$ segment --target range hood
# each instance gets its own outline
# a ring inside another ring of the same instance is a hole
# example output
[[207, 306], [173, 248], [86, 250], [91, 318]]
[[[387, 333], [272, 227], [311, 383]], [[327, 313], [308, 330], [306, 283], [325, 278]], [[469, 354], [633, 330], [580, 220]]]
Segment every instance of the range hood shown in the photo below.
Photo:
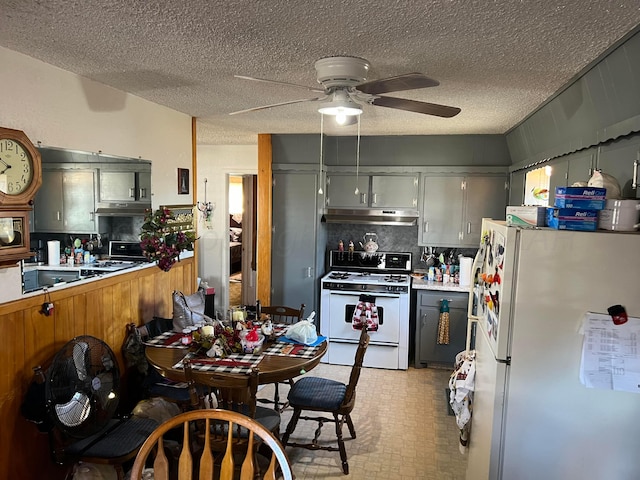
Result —
[[133, 203], [111, 203], [107, 204], [103, 203], [98, 203], [95, 213], [101, 216], [120, 217], [143, 216], [145, 215], [147, 209], [151, 208], [151, 204], [137, 203], [131, 202]]
[[407, 226], [415, 226], [419, 215], [417, 210], [374, 209], [327, 209], [322, 217], [322, 221], [328, 223], [342, 223], [355, 224], [378, 225]]

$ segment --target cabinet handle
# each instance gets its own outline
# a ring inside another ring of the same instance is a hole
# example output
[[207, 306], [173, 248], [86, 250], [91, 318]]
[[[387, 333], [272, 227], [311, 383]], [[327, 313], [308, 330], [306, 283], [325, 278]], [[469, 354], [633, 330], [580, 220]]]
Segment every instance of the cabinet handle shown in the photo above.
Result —
[[638, 185], [638, 177], [637, 179], [638, 171], [638, 166], [640, 162], [640, 151], [639, 149], [637, 156], [638, 154], [638, 157], [636, 161], [634, 161], [633, 171], [632, 188], [636, 189]]
[[61, 219], [61, 212], [59, 211], [56, 212], [56, 217], [57, 221], [60, 221]]
[[429, 223], [430, 222], [426, 221], [424, 223], [424, 232], [427, 233], [429, 232]]
[[135, 197], [135, 190], [134, 188], [130, 188], [129, 190], [129, 194], [130, 198], [134, 199]]
[[141, 199], [146, 198], [147, 194], [146, 193], [146, 188], [140, 188], [139, 191], [139, 198]]
[[362, 193], [360, 203], [363, 204], [367, 204], [367, 195], [366, 193]]
[[377, 203], [377, 193], [374, 193], [372, 196], [372, 205], [378, 204]]
[[95, 212], [91, 211], [93, 212], [89, 212], [90, 214], [90, 221], [93, 222], [95, 221]]
[[306, 278], [311, 278], [312, 275], [311, 270], [312, 272], [312, 267], [307, 267], [306, 270]]
[[471, 222], [468, 222], [467, 225], [467, 234], [471, 234]]

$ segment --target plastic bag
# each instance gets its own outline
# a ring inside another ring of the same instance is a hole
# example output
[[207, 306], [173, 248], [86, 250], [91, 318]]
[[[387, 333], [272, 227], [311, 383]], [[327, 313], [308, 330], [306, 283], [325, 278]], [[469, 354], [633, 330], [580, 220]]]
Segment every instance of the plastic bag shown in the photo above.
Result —
[[588, 182], [589, 187], [606, 188], [606, 199], [621, 199], [621, 189], [619, 183], [616, 178], [608, 174], [595, 170]]
[[318, 337], [316, 330], [316, 327], [313, 322], [315, 315], [315, 310], [304, 320], [302, 320], [290, 326], [285, 333], [285, 337], [303, 344], [310, 345], [317, 341]]

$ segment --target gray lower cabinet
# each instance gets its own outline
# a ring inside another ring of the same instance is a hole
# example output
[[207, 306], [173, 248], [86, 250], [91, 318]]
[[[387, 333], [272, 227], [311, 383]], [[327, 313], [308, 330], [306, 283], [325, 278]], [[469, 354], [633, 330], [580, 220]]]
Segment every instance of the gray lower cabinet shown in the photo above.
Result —
[[43, 170], [43, 183], [34, 200], [34, 218], [35, 226], [34, 231], [45, 232], [96, 233], [95, 208], [95, 170]]
[[299, 307], [301, 303], [305, 303], [305, 316], [318, 309], [318, 278], [322, 273], [324, 258], [318, 251], [324, 252], [326, 240], [319, 231], [320, 225], [318, 202], [318, 175], [314, 172], [273, 172], [272, 216], [273, 234], [272, 238], [271, 293], [271, 304]]
[[[456, 355], [465, 349], [467, 329], [467, 316], [468, 294], [460, 292], [437, 291], [427, 290], [416, 290], [416, 310], [415, 369], [433, 365], [447, 366], [453, 368]], [[438, 324], [442, 299], [449, 299], [449, 306], [450, 340], [449, 344], [443, 345], [437, 343]]]
[[482, 175], [454, 176], [446, 175], [424, 175], [422, 189], [422, 206], [420, 213], [419, 245], [457, 247], [477, 247], [480, 240], [482, 218], [505, 219], [508, 189], [507, 175]]
[[[358, 175], [329, 174], [327, 178], [327, 207], [334, 208], [365, 208], [384, 209], [388, 208], [399, 209], [417, 209], [419, 182], [419, 174]], [[359, 193], [355, 195], [356, 185]]]

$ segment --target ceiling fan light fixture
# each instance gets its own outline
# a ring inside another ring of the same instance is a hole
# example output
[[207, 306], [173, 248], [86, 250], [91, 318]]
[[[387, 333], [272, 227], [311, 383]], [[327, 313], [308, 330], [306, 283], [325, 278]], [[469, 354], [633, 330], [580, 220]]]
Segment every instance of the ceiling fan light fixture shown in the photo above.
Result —
[[333, 92], [332, 101], [320, 105], [318, 112], [324, 115], [336, 116], [336, 121], [341, 124], [345, 123], [347, 115], [348, 116], [360, 115], [363, 111], [360, 105], [352, 100], [348, 94], [343, 90], [338, 90]]

